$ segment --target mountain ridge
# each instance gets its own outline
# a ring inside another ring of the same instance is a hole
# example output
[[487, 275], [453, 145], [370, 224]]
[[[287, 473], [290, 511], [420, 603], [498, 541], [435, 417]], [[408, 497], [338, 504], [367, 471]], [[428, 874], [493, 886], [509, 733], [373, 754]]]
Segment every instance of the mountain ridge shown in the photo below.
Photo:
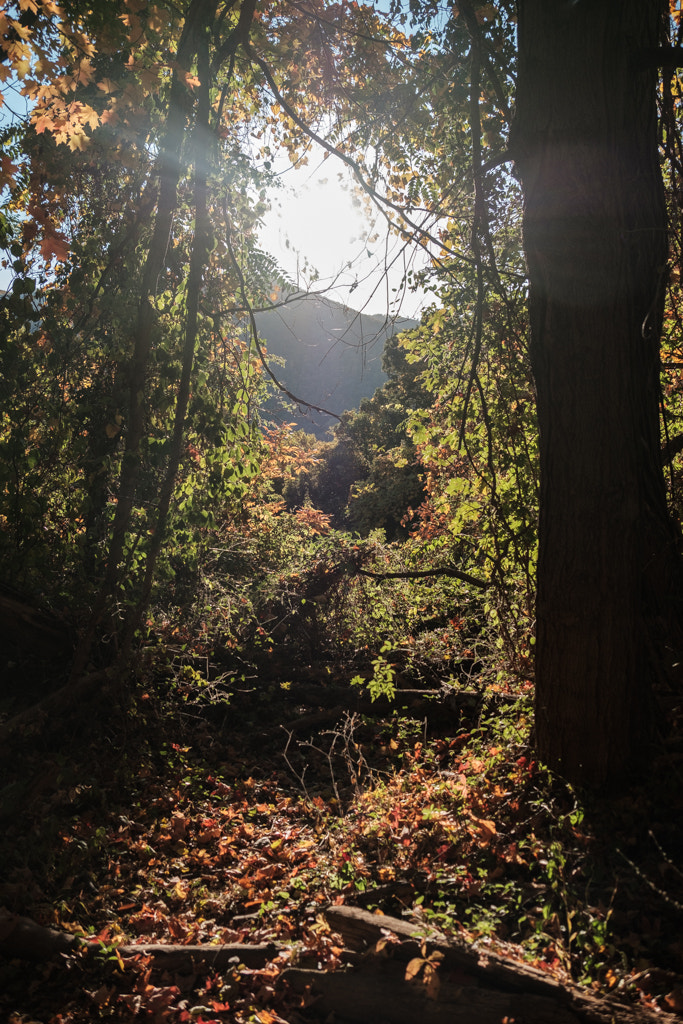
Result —
[[[344, 411], [357, 408], [363, 398], [371, 396], [387, 379], [381, 365], [382, 355], [387, 340], [398, 333], [417, 327], [417, 320], [364, 313], [316, 293], [294, 293], [272, 308], [255, 313], [257, 330], [269, 356], [285, 359], [284, 367], [274, 366], [273, 371], [278, 380], [298, 398], [340, 416]], [[295, 408], [283, 395], [275, 393], [264, 406], [265, 415], [277, 421], [294, 422], [302, 429], [323, 439], [336, 421], [333, 416], [301, 407]]]

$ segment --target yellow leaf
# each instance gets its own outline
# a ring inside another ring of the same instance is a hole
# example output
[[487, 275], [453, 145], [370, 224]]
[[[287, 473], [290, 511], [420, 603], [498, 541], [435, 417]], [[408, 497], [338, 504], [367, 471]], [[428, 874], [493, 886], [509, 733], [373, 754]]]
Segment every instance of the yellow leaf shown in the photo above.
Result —
[[94, 76], [95, 69], [90, 59], [86, 58], [79, 61], [76, 73], [80, 85], [90, 84]]
[[22, 59], [15, 62], [13, 69], [18, 78], [23, 79], [29, 73], [31, 65], [29, 59]]
[[68, 142], [69, 149], [73, 152], [77, 151], [84, 151], [87, 147], [89, 139], [84, 133], [78, 132], [79, 133], [74, 133], [69, 137]]
[[406, 967], [404, 980], [410, 981], [416, 978], [419, 974], [426, 962], [423, 958], [416, 957], [410, 960]]
[[182, 900], [186, 899], [189, 889], [189, 887], [187, 883], [180, 880], [176, 882], [174, 889], [174, 894], [178, 899]]
[[31, 28], [23, 25], [14, 19], [10, 18], [9, 21], [16, 35], [23, 40], [27, 40], [31, 38], [32, 34]]

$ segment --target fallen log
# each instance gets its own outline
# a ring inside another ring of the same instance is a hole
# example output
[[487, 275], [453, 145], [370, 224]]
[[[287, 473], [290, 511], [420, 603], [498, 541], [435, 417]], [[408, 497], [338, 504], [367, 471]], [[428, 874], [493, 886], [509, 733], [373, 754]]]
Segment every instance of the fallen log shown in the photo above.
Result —
[[44, 659], [67, 658], [72, 653], [75, 641], [74, 633], [69, 623], [62, 617], [44, 608], [28, 602], [22, 595], [3, 584], [0, 584], [0, 635], [6, 643]]
[[[251, 969], [261, 968], [276, 957], [279, 951], [274, 943], [260, 944], [231, 943], [218, 945], [202, 944], [191, 945], [139, 944], [127, 944], [115, 947], [123, 958], [139, 955], [150, 957], [154, 969], [183, 973], [194, 972], [199, 966], [223, 972], [236, 963]], [[100, 944], [86, 943], [86, 951], [95, 952], [94, 946]]]
[[406, 961], [420, 956], [420, 948], [426, 940], [429, 948], [444, 953], [444, 967], [466, 972], [469, 976], [485, 978], [487, 985], [556, 997], [563, 988], [561, 983], [549, 977], [541, 971], [522, 962], [513, 964], [501, 955], [444, 935], [426, 925], [418, 925], [407, 921], [349, 906], [331, 906], [324, 911], [324, 915], [331, 928], [340, 935], [351, 949], [361, 950], [373, 947], [387, 931], [403, 940], [400, 945], [393, 947], [395, 959]]
[[63, 728], [63, 715], [92, 691], [115, 683], [118, 678], [115, 669], [108, 668], [95, 671], [66, 684], [59, 689], [0, 725], [0, 743], [4, 743], [17, 732], [30, 732], [43, 730], [47, 723], [52, 723], [54, 728]]
[[[680, 1024], [680, 1017], [595, 997], [569, 982], [555, 981], [529, 965], [505, 960], [501, 955], [449, 938], [435, 931], [402, 920], [348, 907], [329, 907], [325, 912], [326, 920], [353, 947], [366, 951], [355, 969], [331, 973], [287, 967], [281, 977], [293, 991], [305, 997], [306, 1006], [315, 1013], [356, 1024], [377, 1020], [392, 1024], [496, 1024], [506, 1019], [523, 1024], [646, 1024]], [[251, 969], [262, 967], [277, 956], [279, 949], [275, 944], [170, 945], [141, 943], [116, 945], [120, 957], [149, 956], [152, 968], [188, 974], [203, 966], [221, 971], [237, 962]], [[102, 954], [103, 943], [40, 925], [28, 918], [0, 909], [0, 956], [35, 961], [49, 961], [80, 952], [90, 955]], [[424, 962], [425, 942], [429, 954], [436, 950], [443, 955], [428, 981], [421, 980], [419, 971], [407, 979], [406, 966], [419, 958]], [[389, 932], [399, 940], [376, 951], [374, 945]]]
[[505, 1019], [527, 1024], [580, 1024], [581, 1018], [549, 998], [532, 994], [508, 993], [443, 979], [430, 990], [421, 982], [406, 982], [401, 965], [385, 960], [350, 972], [327, 972], [286, 968], [281, 978], [296, 993], [306, 996], [307, 1008], [323, 1018], [366, 1024], [371, 1021], [381, 1021], [387, 1024], [498, 1024]]
[[301, 703], [324, 709], [287, 721], [278, 726], [287, 732], [297, 734], [329, 725], [333, 726], [347, 713], [357, 713], [372, 718], [381, 717], [393, 711], [408, 711], [412, 717], [427, 720], [430, 725], [441, 727], [446, 723], [460, 723], [463, 715], [470, 715], [477, 706], [477, 695], [470, 691], [397, 689], [393, 696], [380, 696], [374, 701], [353, 689], [337, 687], [333, 689], [321, 688], [317, 694], [314, 688], [307, 687], [304, 691], [297, 692]]
[[[323, 912], [328, 923], [350, 949], [367, 953], [355, 970], [334, 975], [319, 976], [319, 972], [283, 973], [296, 992], [308, 989], [324, 1016], [334, 1012], [354, 1023], [380, 1018], [390, 1024], [402, 1024], [418, 1020], [423, 1024], [498, 1024], [506, 1017], [527, 1024], [645, 1024], [680, 1024], [680, 1017], [597, 997], [567, 980], [556, 980], [530, 965], [508, 959], [492, 950], [454, 938], [422, 925], [352, 907], [331, 905]], [[435, 951], [442, 954], [436, 974], [440, 981], [430, 987], [405, 981], [405, 965], [424, 956], [425, 945], [429, 953]], [[379, 941], [389, 933], [401, 941], [385, 945], [380, 954], [374, 951]], [[394, 962], [394, 968], [382, 966]]]
[[[116, 951], [124, 958], [140, 955], [151, 958], [151, 966], [156, 969], [188, 973], [201, 966], [223, 971], [236, 960], [248, 968], [261, 968], [278, 954], [278, 948], [274, 943], [252, 945], [243, 943], [187, 945], [146, 944], [116, 944]], [[48, 961], [80, 951], [90, 956], [102, 953], [103, 944], [98, 941], [88, 940], [67, 932], [41, 926], [29, 918], [0, 910], [0, 954], [10, 958], [37, 961]]]

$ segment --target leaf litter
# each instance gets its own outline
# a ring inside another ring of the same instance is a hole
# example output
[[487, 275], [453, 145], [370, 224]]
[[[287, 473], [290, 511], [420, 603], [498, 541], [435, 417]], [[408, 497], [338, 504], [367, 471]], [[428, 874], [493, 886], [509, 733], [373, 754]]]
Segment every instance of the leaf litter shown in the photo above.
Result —
[[[0, 804], [4, 829], [0, 844], [0, 905], [47, 925], [95, 938], [103, 947], [96, 961], [75, 953], [64, 963], [28, 967], [20, 961], [1, 962], [0, 1010], [10, 1023], [73, 1024], [101, 1020], [210, 1024], [223, 1021], [298, 1022], [309, 1017], [307, 1000], [279, 982], [285, 968], [294, 965], [329, 971], [341, 969], [349, 957], [322, 914], [329, 904], [365, 907], [424, 923], [562, 979], [575, 979], [597, 991], [617, 993], [648, 1006], [679, 1012], [682, 942], [665, 897], [681, 889], [674, 860], [663, 855], [673, 831], [657, 821], [661, 840], [642, 870], [663, 895], [654, 900], [633, 868], [648, 840], [635, 821], [645, 812], [653, 824], [653, 810], [646, 788], [612, 804], [607, 830], [595, 825], [601, 818], [535, 762], [524, 740], [528, 707], [523, 698], [508, 721], [463, 723], [455, 736], [425, 734], [425, 724], [396, 712], [374, 719], [348, 716], [291, 748], [283, 731], [264, 728], [259, 706], [282, 718], [278, 690], [231, 697], [227, 719], [217, 728], [168, 682], [146, 680], [145, 687], [82, 710], [77, 722], [47, 740], [20, 741], [3, 753], [4, 796], [24, 780], [44, 779], [36, 794], [20, 804]], [[151, 943], [180, 945], [273, 944], [275, 955], [263, 967], [158, 971], [144, 948]], [[405, 968], [435, 995], [440, 982], [438, 957], [426, 947]], [[121, 944], [142, 946], [140, 954], [118, 953]], [[668, 793], [671, 816], [681, 800]]]

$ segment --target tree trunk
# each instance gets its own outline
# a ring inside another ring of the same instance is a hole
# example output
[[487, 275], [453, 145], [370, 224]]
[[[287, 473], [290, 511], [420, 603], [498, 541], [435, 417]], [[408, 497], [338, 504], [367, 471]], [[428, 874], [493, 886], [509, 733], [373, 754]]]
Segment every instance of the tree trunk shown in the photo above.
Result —
[[638, 54], [659, 45], [665, 5], [657, 0], [605, 0], [595, 3], [554, 0], [519, 0], [519, 55], [517, 109], [513, 151], [524, 194], [524, 242], [528, 265], [532, 364], [537, 389], [541, 477], [537, 595], [536, 685], [536, 742], [539, 756], [573, 783], [613, 784], [630, 774], [646, 749], [656, 599], [677, 560], [675, 535], [667, 513], [659, 430], [659, 343], [664, 276], [667, 258], [666, 213], [658, 156], [655, 68], [644, 69]]

